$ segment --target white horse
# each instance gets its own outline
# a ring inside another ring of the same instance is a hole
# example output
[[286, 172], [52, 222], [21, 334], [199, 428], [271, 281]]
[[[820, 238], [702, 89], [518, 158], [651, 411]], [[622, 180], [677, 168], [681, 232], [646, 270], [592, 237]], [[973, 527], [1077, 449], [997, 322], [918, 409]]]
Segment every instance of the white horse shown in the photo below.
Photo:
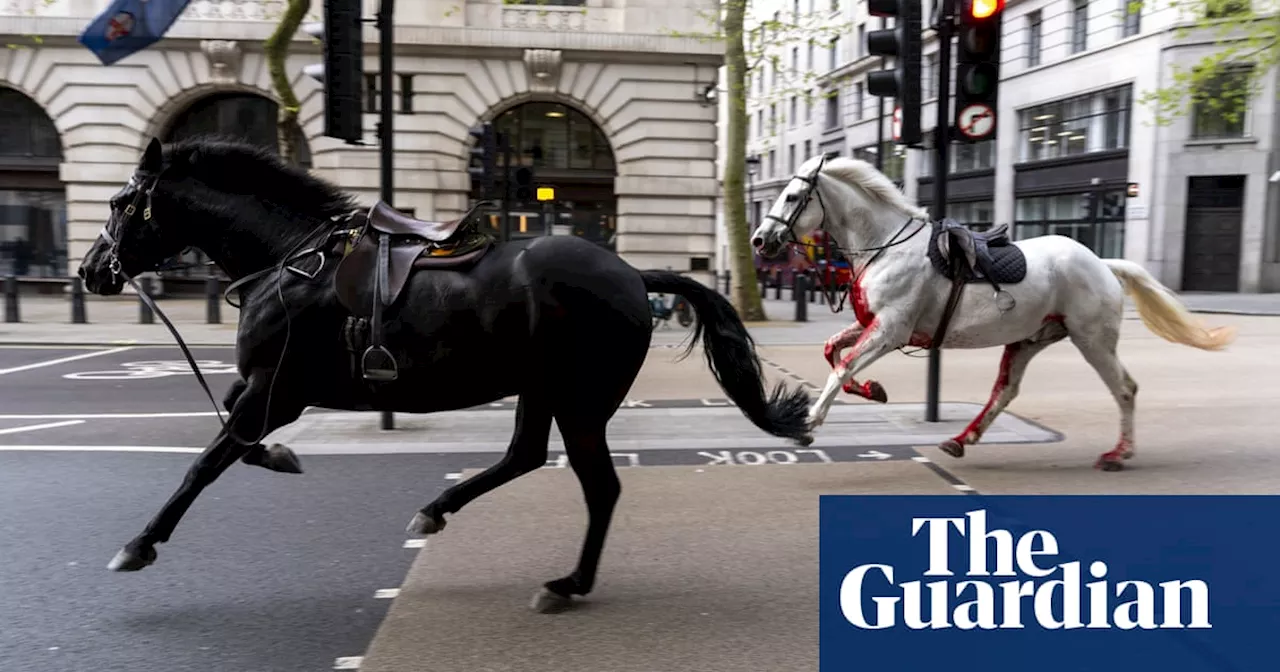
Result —
[[[1135, 262], [1101, 258], [1071, 237], [1046, 235], [991, 248], [993, 253], [1025, 258], [1025, 272], [996, 290], [983, 277], [956, 288], [954, 309], [947, 311], [954, 285], [930, 260], [928, 248], [942, 238], [954, 247], [975, 241], [980, 248], [986, 236], [938, 236], [926, 210], [911, 204], [889, 179], [863, 160], [816, 157], [803, 163], [752, 235], [752, 246], [768, 257], [821, 225], [852, 263], [853, 281], [849, 296], [858, 322], [828, 339], [824, 354], [833, 369], [820, 396], [809, 409], [810, 427], [821, 426], [839, 389], [883, 403], [888, 397], [878, 382], [857, 383], [853, 376], [890, 351], [906, 346], [966, 349], [1005, 346], [997, 378], [986, 406], [963, 432], [938, 447], [954, 457], [963, 457], [965, 446], [976, 443], [997, 416], [1016, 396], [1029, 360], [1050, 345], [1068, 337], [1109, 388], [1120, 409], [1120, 437], [1114, 449], [1101, 455], [1094, 467], [1115, 471], [1134, 454], [1134, 410], [1137, 385], [1116, 356], [1125, 294], [1131, 296], [1146, 327], [1165, 340], [1207, 350], [1221, 350], [1234, 339], [1234, 328], [1204, 329], [1169, 290]], [[852, 348], [848, 356], [836, 362], [844, 348]]]

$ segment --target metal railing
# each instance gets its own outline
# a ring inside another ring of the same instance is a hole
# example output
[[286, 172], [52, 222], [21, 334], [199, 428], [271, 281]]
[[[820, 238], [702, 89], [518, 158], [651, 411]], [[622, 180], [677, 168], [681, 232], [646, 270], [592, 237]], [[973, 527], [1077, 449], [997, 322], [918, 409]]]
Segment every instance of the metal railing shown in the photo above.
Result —
[[[91, 324], [82, 278], [76, 276], [62, 277], [21, 277], [10, 275], [3, 279], [4, 322], [9, 323], [22, 323], [22, 304], [24, 293], [21, 289], [22, 285], [41, 286], [56, 286], [55, 296], [67, 295], [70, 322], [74, 324]], [[221, 308], [223, 281], [214, 275], [205, 279], [204, 296], [206, 307], [205, 324], [218, 324], [222, 323]], [[154, 324], [155, 316], [150, 307], [138, 297], [137, 324]], [[154, 278], [144, 276], [137, 279], [139, 286], [148, 296], [153, 296]]]

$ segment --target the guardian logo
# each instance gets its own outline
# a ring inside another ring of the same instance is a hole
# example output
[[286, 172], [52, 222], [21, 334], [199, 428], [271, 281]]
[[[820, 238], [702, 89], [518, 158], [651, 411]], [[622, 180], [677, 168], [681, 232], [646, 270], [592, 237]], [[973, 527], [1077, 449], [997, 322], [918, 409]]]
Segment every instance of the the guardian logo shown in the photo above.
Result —
[[876, 630], [898, 627], [899, 622], [914, 630], [949, 628], [994, 630], [1039, 627], [1047, 629], [1104, 629], [1209, 628], [1209, 585], [1200, 579], [1170, 580], [1156, 584], [1138, 580], [1109, 581], [1106, 561], [1054, 563], [1059, 544], [1052, 533], [1038, 529], [1019, 536], [1001, 528], [988, 531], [986, 510], [968, 511], [963, 518], [912, 518], [912, 536], [928, 536], [928, 568], [924, 577], [956, 577], [949, 556], [952, 528], [968, 543], [968, 562], [961, 581], [948, 578], [930, 581], [912, 580], [898, 583], [901, 578], [892, 564], [863, 564], [845, 574], [838, 591], [841, 615], [856, 628]]

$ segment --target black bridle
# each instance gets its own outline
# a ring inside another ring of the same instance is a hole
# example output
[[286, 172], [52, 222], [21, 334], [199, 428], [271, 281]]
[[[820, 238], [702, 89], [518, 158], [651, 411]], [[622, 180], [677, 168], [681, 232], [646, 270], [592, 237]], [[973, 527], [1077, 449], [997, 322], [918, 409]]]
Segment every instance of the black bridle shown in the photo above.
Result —
[[[285, 342], [281, 349], [280, 357], [267, 392], [263, 426], [255, 440], [246, 442], [228, 426], [223, 414], [187, 345], [174, 325], [156, 303], [133, 278], [142, 272], [159, 272], [173, 267], [164, 265], [164, 260], [129, 275], [124, 274], [119, 253], [124, 227], [138, 214], [140, 204], [143, 222], [152, 221], [152, 194], [164, 171], [157, 173], [138, 169], [131, 177], [127, 185], [135, 188], [133, 198], [120, 215], [113, 207], [110, 216], [99, 235], [110, 245], [108, 252], [108, 268], [115, 278], [121, 278], [133, 288], [140, 298], [162, 321], [174, 337], [190, 367], [214, 408], [224, 433], [232, 440], [243, 445], [254, 445], [265, 439], [271, 396], [291, 335], [291, 315], [284, 301], [282, 279], [286, 270], [313, 280], [327, 262], [324, 252], [324, 243], [297, 252], [306, 242], [312, 240], [327, 227], [332, 227], [341, 216], [326, 220], [300, 241], [275, 265], [258, 271], [234, 281], [227, 288], [223, 298], [233, 307], [240, 308], [229, 299], [230, 292], [273, 271], [277, 271], [277, 297], [285, 308], [286, 328]], [[318, 255], [321, 265], [313, 271], [303, 271], [291, 265], [297, 260]], [[334, 231], [324, 239], [326, 243], [339, 234], [345, 235], [347, 231]]]
[[826, 228], [828, 218], [826, 209], [819, 186], [819, 179], [827, 158], [825, 154], [810, 175], [796, 175], [791, 179], [803, 181], [807, 185], [795, 199], [798, 203], [785, 220], [769, 212], [764, 219], [778, 222], [784, 227], [788, 240], [783, 240], [783, 245], [815, 248], [819, 246], [801, 241], [794, 231], [799, 218], [812, 199], [816, 197], [823, 216], [816, 230], [825, 232], [826, 246], [836, 248], [832, 257], [847, 257], [852, 265], [854, 255], [873, 253], [870, 259], [859, 269], [837, 300], [835, 288], [828, 291], [825, 282], [822, 287], [823, 296], [832, 312], [837, 313], [843, 310], [848, 294], [873, 262], [887, 249], [905, 243], [930, 224], [925, 222], [913, 232], [900, 240], [898, 238], [916, 218], [911, 216], [885, 245], [849, 251], [841, 250], [837, 240]]

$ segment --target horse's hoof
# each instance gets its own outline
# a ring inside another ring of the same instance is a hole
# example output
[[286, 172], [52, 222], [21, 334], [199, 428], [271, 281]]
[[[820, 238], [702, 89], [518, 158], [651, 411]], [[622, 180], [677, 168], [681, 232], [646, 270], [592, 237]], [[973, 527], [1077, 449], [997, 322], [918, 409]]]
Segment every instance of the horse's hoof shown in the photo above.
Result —
[[954, 439], [949, 439], [942, 442], [938, 445], [939, 450], [954, 458], [963, 458], [965, 454], [965, 449], [964, 445]]
[[138, 571], [154, 563], [157, 557], [154, 547], [147, 545], [140, 545], [136, 547], [131, 543], [119, 551], [112, 559], [107, 566], [108, 570], [120, 572]]
[[407, 526], [406, 531], [411, 534], [416, 534], [429, 535], [437, 533], [444, 529], [447, 523], [444, 519], [438, 519], [428, 516], [419, 510]]
[[796, 437], [792, 440], [795, 444], [801, 447], [806, 447], [810, 445], [814, 442], [814, 438], [811, 433], [800, 437]]
[[556, 593], [543, 586], [534, 597], [530, 605], [531, 609], [536, 612], [546, 614], [561, 612], [573, 607], [573, 601], [571, 597], [563, 596]]
[[868, 399], [875, 402], [883, 403], [887, 403], [887, 394], [881, 384], [876, 381], [870, 381], [867, 383], [869, 395]]
[[1104, 455], [1098, 459], [1094, 466], [1100, 470], [1110, 472], [1119, 471], [1124, 468], [1123, 461]]
[[273, 471], [284, 473], [303, 474], [299, 459], [294, 451], [282, 444], [275, 443], [265, 449], [262, 466]]

